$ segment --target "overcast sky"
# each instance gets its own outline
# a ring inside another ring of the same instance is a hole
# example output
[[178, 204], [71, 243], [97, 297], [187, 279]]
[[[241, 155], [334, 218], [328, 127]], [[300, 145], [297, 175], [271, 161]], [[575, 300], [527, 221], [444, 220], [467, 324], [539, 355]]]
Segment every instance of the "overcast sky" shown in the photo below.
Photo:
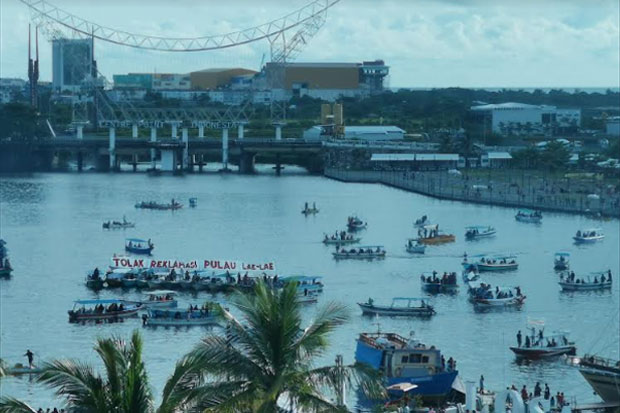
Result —
[[[620, 57], [619, 0], [398, 0], [342, 0], [329, 11], [326, 24], [304, 48], [296, 61], [360, 62], [364, 60], [383, 59], [390, 68], [389, 87], [619, 87]], [[228, 0], [108, 0], [95, 2], [91, 0], [50, 0], [56, 5], [74, 14], [102, 25], [129, 32], [176, 37], [189, 37], [224, 33], [257, 25], [281, 16], [305, 4], [310, 0]], [[186, 72], [211, 67], [243, 66], [257, 71], [263, 58], [269, 60], [269, 47], [265, 41], [220, 52], [178, 53], [147, 52], [97, 41], [95, 47], [99, 69], [110, 80], [113, 73], [142, 72]], [[27, 78], [27, 29], [30, 16], [27, 7], [18, 0], [0, 0], [1, 24], [0, 49], [0, 76]], [[40, 58], [41, 80], [51, 80], [51, 46], [46, 40], [41, 42]]]

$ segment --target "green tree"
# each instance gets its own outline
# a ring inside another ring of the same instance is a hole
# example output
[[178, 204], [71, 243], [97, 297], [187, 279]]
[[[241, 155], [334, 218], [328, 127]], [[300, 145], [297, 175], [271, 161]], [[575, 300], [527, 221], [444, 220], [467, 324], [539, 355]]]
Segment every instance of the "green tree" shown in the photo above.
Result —
[[37, 113], [36, 110], [28, 105], [19, 103], [8, 103], [10, 104], [0, 105], [0, 140], [7, 139], [22, 142], [28, 142], [40, 137], [47, 137], [49, 134], [45, 128], [44, 122]]
[[237, 294], [233, 303], [242, 316], [242, 321], [227, 311], [221, 311], [228, 323], [225, 337], [211, 335], [203, 339], [196, 348], [179, 361], [164, 390], [160, 413], [173, 412], [175, 407], [182, 406], [183, 410], [194, 410], [220, 412], [259, 412], [270, 413], [280, 411], [283, 403], [307, 411], [349, 411], [343, 406], [337, 406], [322, 395], [324, 390], [338, 388], [339, 380], [356, 381], [372, 396], [382, 395], [379, 378], [371, 369], [360, 365], [340, 367], [331, 366], [315, 368], [313, 361], [326, 351], [328, 344], [327, 335], [348, 319], [344, 306], [332, 303], [320, 310], [309, 326], [302, 328], [301, 307], [296, 297], [296, 285], [289, 284], [282, 290], [278, 291], [267, 288], [263, 283], [258, 283], [253, 294]]
[[566, 146], [560, 142], [552, 141], [547, 144], [545, 148], [542, 152], [540, 156], [540, 161], [541, 165], [551, 170], [556, 170], [561, 169], [565, 167], [570, 158], [570, 153]]

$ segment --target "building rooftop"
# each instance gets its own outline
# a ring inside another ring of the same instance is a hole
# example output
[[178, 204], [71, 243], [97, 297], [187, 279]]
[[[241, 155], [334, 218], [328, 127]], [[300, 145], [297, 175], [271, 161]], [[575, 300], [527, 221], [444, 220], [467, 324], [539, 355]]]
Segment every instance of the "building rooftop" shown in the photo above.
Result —
[[249, 69], [238, 67], [229, 67], [227, 68], [209, 68], [191, 72], [194, 73], [214, 73], [225, 72], [235, 70], [241, 70], [250, 72], [257, 73], [256, 71]]
[[372, 153], [370, 161], [385, 161], [389, 162], [394, 161], [458, 161], [460, 155], [456, 154], [450, 154], [428, 153], [407, 154], [403, 153]]
[[345, 133], [401, 133], [405, 133], [404, 130], [396, 126], [386, 126], [379, 125], [375, 126], [345, 126]]

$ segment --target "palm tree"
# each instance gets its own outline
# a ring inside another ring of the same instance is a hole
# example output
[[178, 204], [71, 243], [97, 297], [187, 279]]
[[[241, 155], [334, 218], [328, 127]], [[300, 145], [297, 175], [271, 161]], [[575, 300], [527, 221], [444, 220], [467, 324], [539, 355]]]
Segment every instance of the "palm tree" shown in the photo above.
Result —
[[[45, 364], [42, 368], [42, 372], [38, 379], [39, 382], [56, 389], [56, 394], [66, 400], [68, 405], [77, 410], [85, 412], [100, 412], [139, 413], [153, 411], [152, 395], [148, 383], [148, 379], [142, 358], [142, 340], [138, 331], [134, 331], [128, 346], [121, 338], [98, 339], [94, 348], [103, 362], [106, 372], [105, 378], [96, 373], [90, 365], [78, 361], [66, 360], [60, 360]], [[29, 405], [12, 398], [5, 397], [0, 400], [0, 413], [18, 413], [35, 412]]]
[[286, 411], [285, 406], [318, 412], [333, 411], [347, 411], [344, 406], [335, 404], [322, 395], [324, 390], [335, 390], [344, 383], [350, 384], [354, 382], [361, 385], [364, 391], [371, 396], [383, 395], [378, 376], [370, 370], [359, 365], [315, 367], [312, 360], [325, 353], [328, 345], [327, 335], [347, 320], [347, 311], [343, 306], [333, 303], [320, 310], [308, 327], [302, 328], [301, 307], [296, 295], [296, 286], [291, 283], [279, 291], [268, 288], [260, 282], [255, 288], [254, 294], [237, 294], [234, 300], [235, 307], [241, 312], [243, 322], [224, 309], [220, 310], [228, 325], [225, 337], [213, 335], [207, 336], [189, 353], [178, 362], [174, 372], [166, 384], [159, 413], [169, 413], [181, 406], [183, 411], [230, 412], [269, 412]]

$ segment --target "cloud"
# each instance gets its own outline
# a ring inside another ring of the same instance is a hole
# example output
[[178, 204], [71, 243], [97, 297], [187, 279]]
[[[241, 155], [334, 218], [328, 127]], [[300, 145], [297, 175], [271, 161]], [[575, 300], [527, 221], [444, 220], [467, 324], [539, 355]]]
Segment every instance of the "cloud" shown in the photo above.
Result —
[[[395, 86], [418, 87], [447, 86], [512, 87], [527, 86], [619, 87], [620, 50], [619, 5], [617, 0], [591, 0], [506, 1], [474, 0], [469, 1], [393, 0], [379, 1], [361, 0], [342, 0], [329, 11], [326, 24], [305, 47], [297, 60], [310, 61], [358, 61], [382, 58], [391, 68], [391, 84]], [[149, 8], [137, 0], [100, 2], [98, 6], [73, 0], [55, 0], [62, 8], [103, 25], [134, 32], [163, 36], [190, 37], [229, 32], [257, 25], [283, 15], [305, 4], [306, 0], [295, 0], [285, 7], [282, 2], [271, 0], [261, 2], [260, 7], [250, 0], [234, 1], [226, 3], [211, 1], [196, 3], [189, 0], [149, 2]], [[99, 42], [95, 45], [99, 67], [109, 79], [113, 73], [156, 71], [184, 72], [214, 66], [243, 66], [257, 70], [264, 53], [269, 59], [269, 43], [265, 41], [221, 51], [189, 54], [146, 52]], [[16, 0], [4, 0], [0, 3], [1, 21], [1, 76], [25, 77], [27, 14], [26, 7]], [[41, 56], [43, 80], [51, 77], [51, 48], [46, 44]]]

